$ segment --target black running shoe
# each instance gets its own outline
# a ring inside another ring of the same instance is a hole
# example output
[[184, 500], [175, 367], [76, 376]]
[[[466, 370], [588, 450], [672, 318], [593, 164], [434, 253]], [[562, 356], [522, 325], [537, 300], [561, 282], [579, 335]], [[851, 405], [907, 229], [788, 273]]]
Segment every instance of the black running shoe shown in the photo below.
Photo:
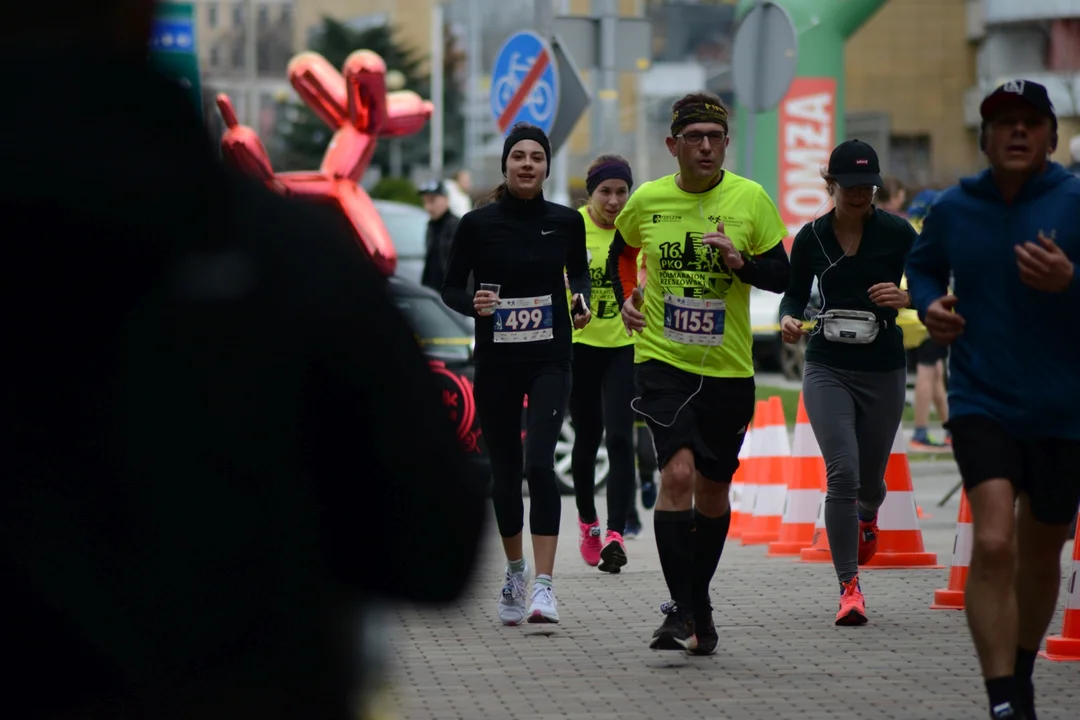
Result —
[[699, 604], [695, 603], [693, 615], [694, 619], [695, 634], [697, 641], [696, 647], [690, 654], [702, 656], [711, 655], [717, 653], [718, 635], [713, 620], [711, 602], [706, 599]]
[[664, 622], [654, 633], [649, 648], [656, 650], [671, 650], [691, 652], [697, 647], [697, 641], [695, 635], [693, 615], [689, 610], [685, 610], [673, 602], [662, 603], [661, 610], [666, 616]]

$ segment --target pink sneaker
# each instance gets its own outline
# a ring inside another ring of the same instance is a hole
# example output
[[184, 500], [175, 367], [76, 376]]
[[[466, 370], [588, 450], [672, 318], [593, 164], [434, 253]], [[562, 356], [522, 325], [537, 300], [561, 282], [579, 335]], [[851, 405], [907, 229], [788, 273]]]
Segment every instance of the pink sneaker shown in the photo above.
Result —
[[626, 565], [627, 561], [626, 549], [622, 535], [608, 529], [600, 557], [599, 571], [615, 574], [620, 572], [622, 567]]
[[601, 529], [599, 519], [590, 524], [585, 524], [579, 517], [579, 548], [583, 559], [587, 565], [595, 567], [600, 563], [601, 553]]

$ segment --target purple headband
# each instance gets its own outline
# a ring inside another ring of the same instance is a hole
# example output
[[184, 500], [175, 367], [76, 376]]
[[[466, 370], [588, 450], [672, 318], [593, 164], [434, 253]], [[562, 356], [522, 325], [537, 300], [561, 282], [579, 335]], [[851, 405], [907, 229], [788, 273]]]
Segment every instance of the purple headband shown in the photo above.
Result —
[[610, 161], [599, 164], [587, 175], [586, 182], [587, 195], [591, 195], [598, 186], [606, 180], [615, 179], [620, 179], [626, 181], [628, 188], [632, 188], [633, 182], [631, 169], [628, 163], [619, 161]]

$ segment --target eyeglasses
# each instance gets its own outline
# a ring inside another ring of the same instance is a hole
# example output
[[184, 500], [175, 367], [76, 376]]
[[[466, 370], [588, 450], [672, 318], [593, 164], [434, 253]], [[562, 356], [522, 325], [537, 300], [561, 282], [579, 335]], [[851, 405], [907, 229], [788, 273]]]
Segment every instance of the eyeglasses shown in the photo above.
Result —
[[710, 145], [715, 145], [723, 143], [726, 137], [726, 133], [722, 131], [716, 131], [707, 133], [695, 132], [679, 134], [674, 137], [678, 138], [682, 138], [687, 145], [692, 146], [699, 146], [705, 138], [708, 138]]

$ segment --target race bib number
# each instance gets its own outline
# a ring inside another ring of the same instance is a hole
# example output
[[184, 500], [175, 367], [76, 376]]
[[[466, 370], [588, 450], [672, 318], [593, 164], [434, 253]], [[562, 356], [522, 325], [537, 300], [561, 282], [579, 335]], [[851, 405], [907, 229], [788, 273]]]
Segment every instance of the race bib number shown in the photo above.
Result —
[[677, 343], [694, 345], [717, 346], [722, 345], [725, 319], [725, 301], [718, 299], [689, 298], [665, 294], [664, 301], [664, 337]]
[[518, 343], [548, 340], [553, 338], [553, 306], [551, 294], [539, 297], [503, 299], [494, 311], [494, 343]]

